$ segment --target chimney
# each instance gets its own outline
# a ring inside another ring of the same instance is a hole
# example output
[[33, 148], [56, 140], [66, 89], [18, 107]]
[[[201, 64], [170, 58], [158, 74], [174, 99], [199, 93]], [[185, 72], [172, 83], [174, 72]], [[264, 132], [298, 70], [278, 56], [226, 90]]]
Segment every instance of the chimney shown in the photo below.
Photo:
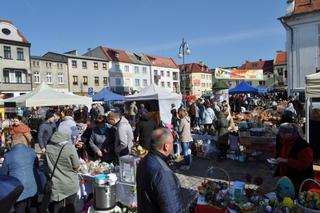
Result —
[[259, 59], [260, 63], [262, 60], [263, 59]]

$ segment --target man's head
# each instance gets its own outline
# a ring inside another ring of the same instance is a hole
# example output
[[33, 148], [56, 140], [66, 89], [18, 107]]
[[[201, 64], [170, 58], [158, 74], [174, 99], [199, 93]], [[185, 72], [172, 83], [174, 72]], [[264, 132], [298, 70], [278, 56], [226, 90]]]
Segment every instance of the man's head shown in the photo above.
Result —
[[151, 137], [151, 147], [155, 150], [161, 153], [166, 156], [167, 156], [172, 152], [173, 146], [173, 137], [169, 129], [165, 128], [160, 128], [153, 131]]
[[295, 140], [299, 137], [299, 133], [298, 129], [296, 125], [292, 123], [284, 123], [280, 125], [279, 131], [278, 133], [281, 139], [281, 140], [286, 141], [291, 141]]
[[119, 113], [111, 112], [110, 112], [107, 117], [107, 119], [108, 123], [114, 126], [119, 122], [121, 117]]
[[50, 110], [49, 109], [46, 113], [46, 115], [45, 120], [46, 120], [51, 123], [53, 123], [55, 120], [55, 115], [54, 111]]
[[67, 109], [64, 114], [66, 115], [64, 116], [68, 116], [73, 117], [73, 110], [71, 109]]

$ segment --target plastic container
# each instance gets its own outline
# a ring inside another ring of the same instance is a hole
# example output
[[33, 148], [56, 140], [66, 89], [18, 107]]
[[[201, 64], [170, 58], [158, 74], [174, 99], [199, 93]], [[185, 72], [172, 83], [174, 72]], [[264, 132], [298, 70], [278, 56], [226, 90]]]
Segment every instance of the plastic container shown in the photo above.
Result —
[[136, 182], [136, 177], [137, 167], [140, 160], [140, 158], [134, 156], [128, 155], [124, 156], [119, 158], [120, 170], [120, 181], [131, 184], [135, 184]]

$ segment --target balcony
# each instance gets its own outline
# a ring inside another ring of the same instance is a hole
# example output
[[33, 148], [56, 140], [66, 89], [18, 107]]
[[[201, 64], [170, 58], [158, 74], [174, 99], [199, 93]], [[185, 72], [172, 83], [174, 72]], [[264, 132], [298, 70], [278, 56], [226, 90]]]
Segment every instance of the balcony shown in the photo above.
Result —
[[32, 86], [31, 83], [9, 83], [1, 82], [0, 85], [0, 90], [4, 92], [15, 91], [30, 91], [32, 90]]

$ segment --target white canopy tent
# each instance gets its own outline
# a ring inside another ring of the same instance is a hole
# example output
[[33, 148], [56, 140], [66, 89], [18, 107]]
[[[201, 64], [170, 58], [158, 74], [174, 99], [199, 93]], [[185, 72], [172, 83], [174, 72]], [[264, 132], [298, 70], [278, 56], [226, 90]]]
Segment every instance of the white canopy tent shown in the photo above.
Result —
[[306, 106], [306, 139], [309, 143], [309, 125], [310, 113], [310, 109], [312, 106], [312, 98], [320, 98], [320, 73], [314, 73], [316, 74], [307, 75], [305, 78], [305, 86]]
[[26, 107], [47, 106], [54, 106], [63, 105], [80, 104], [89, 105], [92, 103], [92, 99], [88, 97], [80, 96], [72, 94], [73, 95], [60, 92], [58, 92], [49, 86], [45, 83], [40, 84], [36, 89], [29, 93], [20, 96], [7, 99], [1, 101], [0, 104], [1, 106], [5, 103], [9, 103], [13, 102], [16, 103], [16, 106], [21, 107]]
[[171, 104], [175, 104], [175, 106], [179, 107], [182, 101], [182, 95], [180, 94], [172, 93], [166, 89], [162, 87], [156, 86], [155, 84], [151, 84], [151, 85], [145, 88], [139, 93], [134, 95], [130, 95], [125, 97], [125, 101], [137, 101], [154, 100], [158, 100], [159, 109], [160, 113], [160, 119], [165, 123], [171, 123]]

